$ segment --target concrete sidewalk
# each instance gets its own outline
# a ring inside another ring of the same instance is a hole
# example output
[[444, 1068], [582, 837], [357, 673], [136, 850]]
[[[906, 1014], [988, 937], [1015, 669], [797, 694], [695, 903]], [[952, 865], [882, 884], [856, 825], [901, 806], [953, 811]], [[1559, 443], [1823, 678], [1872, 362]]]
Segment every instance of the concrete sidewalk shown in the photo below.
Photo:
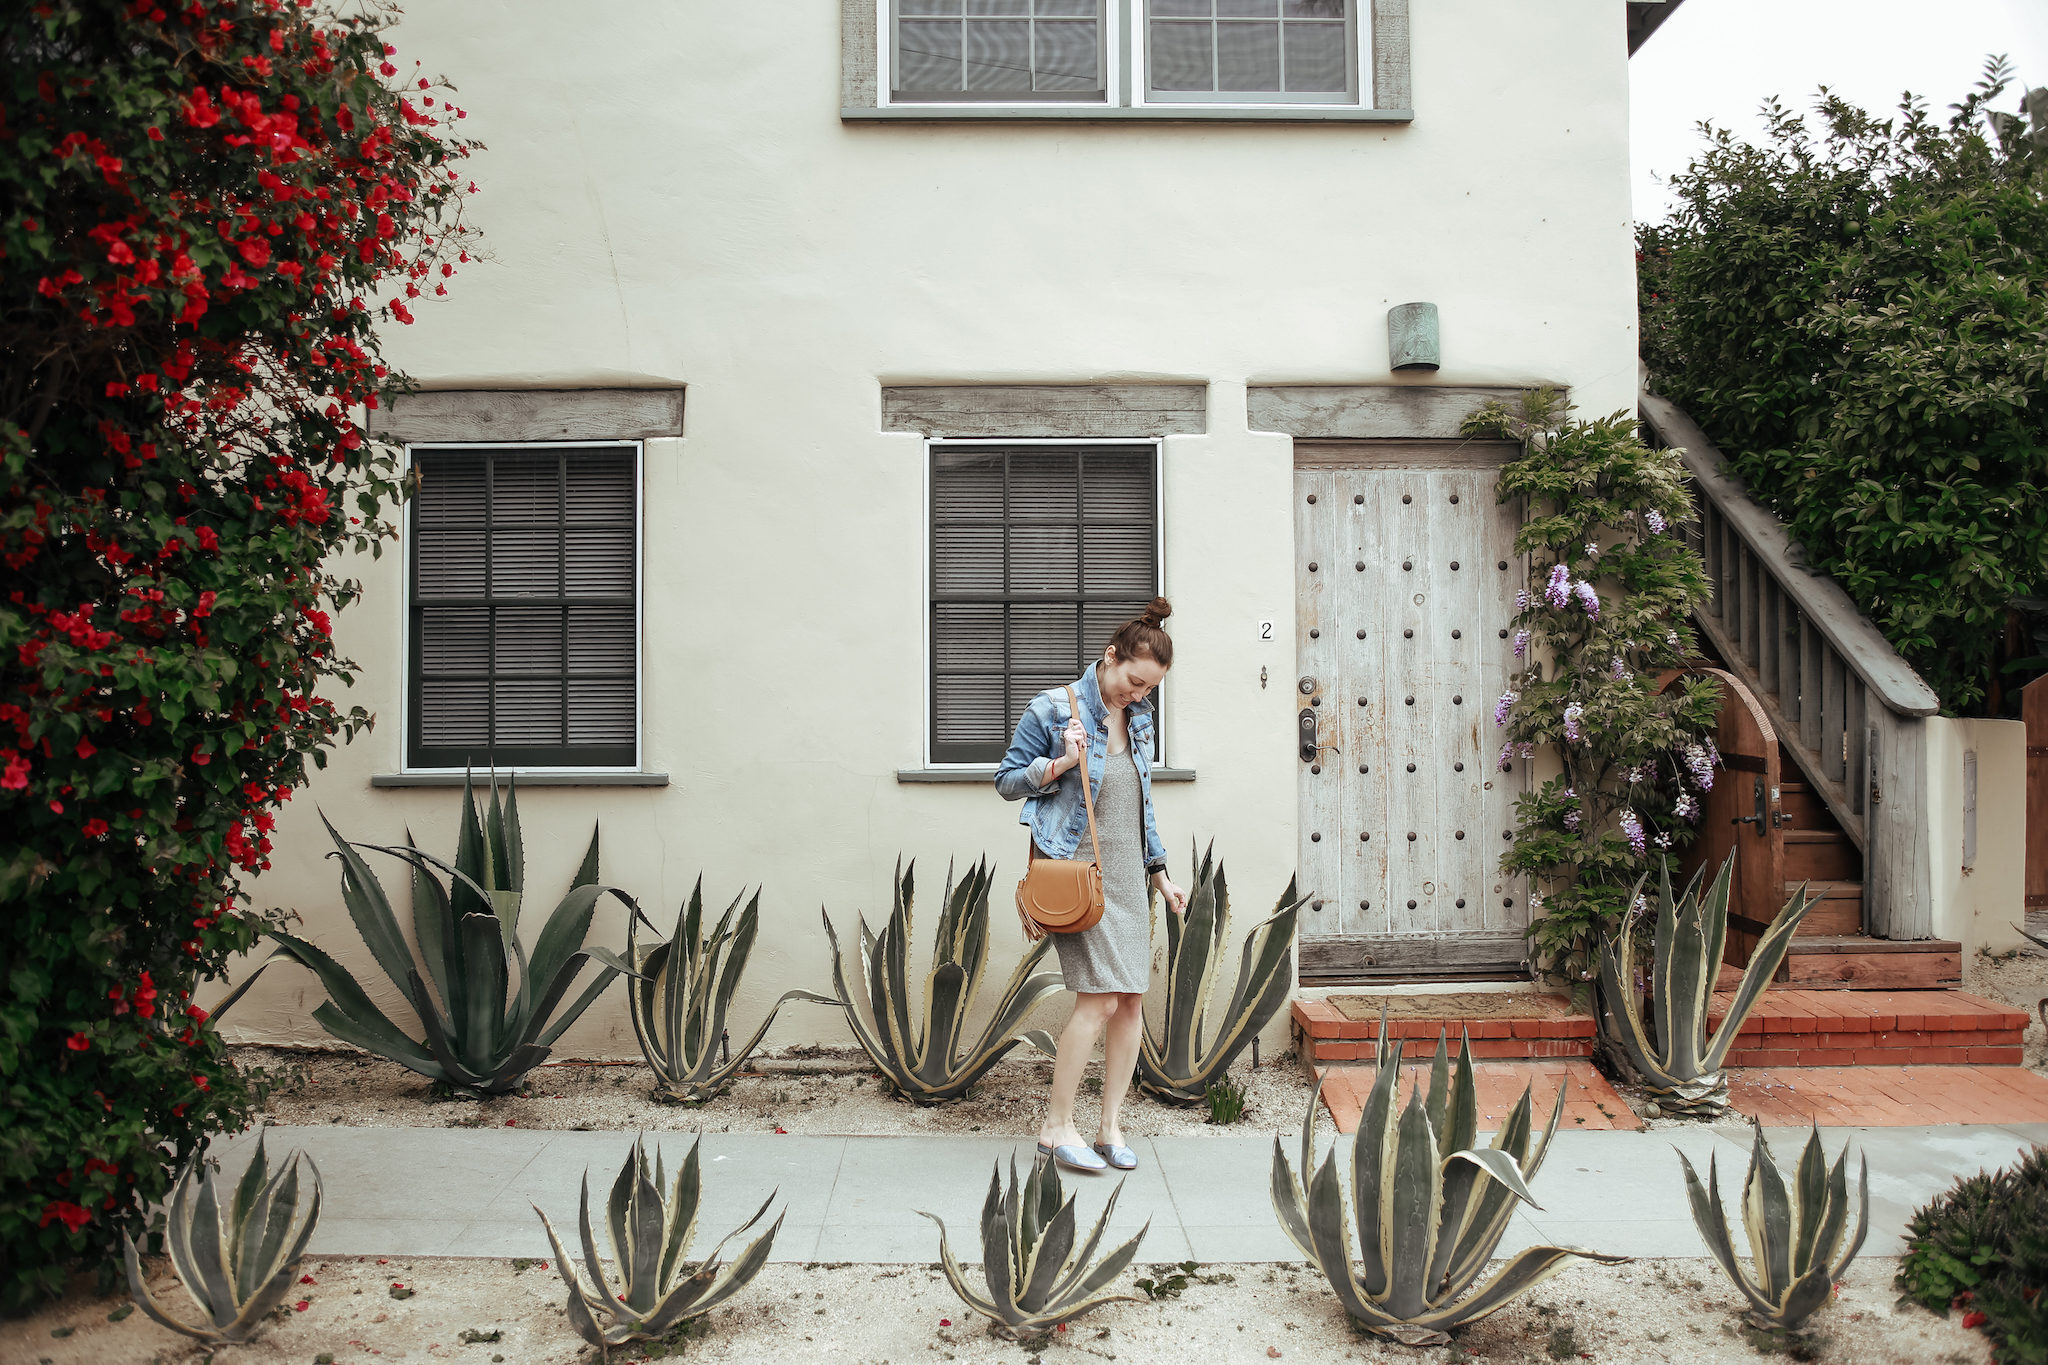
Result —
[[[299, 1147], [315, 1160], [323, 1178], [323, 1214], [309, 1250], [328, 1255], [544, 1257], [551, 1253], [532, 1204], [544, 1209], [573, 1249], [581, 1180], [588, 1167], [596, 1214], [634, 1137], [620, 1132], [311, 1127], [269, 1128], [267, 1147], [274, 1160]], [[929, 1262], [938, 1259], [938, 1231], [917, 1209], [940, 1215], [961, 1259], [979, 1260], [978, 1216], [993, 1165], [1014, 1156], [1027, 1171], [1033, 1142], [998, 1136], [825, 1136], [712, 1133], [702, 1139], [704, 1181], [700, 1249], [747, 1217], [773, 1189], [785, 1216], [773, 1259], [798, 1262]], [[1690, 1217], [1676, 1147], [1705, 1175], [1709, 1155], [1719, 1157], [1724, 1199], [1739, 1220], [1740, 1181], [1750, 1146], [1746, 1128], [1733, 1124], [1662, 1132], [1560, 1132], [1532, 1189], [1544, 1207], [1519, 1211], [1500, 1251], [1545, 1242], [1646, 1258], [1706, 1255]], [[1230, 1262], [1298, 1259], [1271, 1212], [1269, 1181], [1273, 1133], [1133, 1140], [1141, 1166], [1127, 1178], [1109, 1230], [1127, 1237], [1150, 1219], [1140, 1261]], [[2048, 1123], [2015, 1125], [1823, 1129], [1831, 1156], [1846, 1139], [1869, 1158], [1872, 1224], [1866, 1254], [1896, 1255], [1909, 1213], [1962, 1175], [2009, 1164], [2032, 1143], [2048, 1143]], [[1113, 1179], [1065, 1173], [1080, 1193], [1079, 1212], [1092, 1221], [1114, 1184]], [[226, 1173], [239, 1174], [253, 1150], [253, 1132], [215, 1144]], [[1766, 1129], [1781, 1166], [1795, 1161], [1804, 1130]], [[654, 1134], [672, 1174], [688, 1150], [689, 1134]], [[1298, 1133], [1283, 1138], [1291, 1162], [1299, 1152]]]

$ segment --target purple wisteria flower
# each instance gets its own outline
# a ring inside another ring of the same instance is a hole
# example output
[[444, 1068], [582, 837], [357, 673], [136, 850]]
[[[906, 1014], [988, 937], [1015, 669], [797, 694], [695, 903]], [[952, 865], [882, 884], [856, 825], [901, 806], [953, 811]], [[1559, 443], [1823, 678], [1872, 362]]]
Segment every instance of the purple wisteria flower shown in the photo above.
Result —
[[1598, 619], [1600, 612], [1600, 597], [1589, 582], [1580, 581], [1571, 584], [1571, 591], [1590, 618]]
[[1563, 714], [1564, 732], [1567, 739], [1574, 743], [1583, 742], [1584, 738], [1581, 726], [1584, 709], [1582, 705], [1575, 703], [1566, 706]]
[[1651, 533], [1661, 535], [1666, 531], [1667, 523], [1661, 513], [1655, 509], [1649, 509], [1644, 516], [1644, 521]]
[[1568, 604], [1572, 590], [1572, 583], [1569, 572], [1563, 564], [1559, 563], [1553, 566], [1544, 590], [1544, 598], [1552, 607], [1561, 609]]
[[1499, 698], [1494, 713], [1494, 719], [1497, 726], [1503, 726], [1512, 708], [1519, 700], [1519, 693], [1510, 689]]
[[1516, 744], [1519, 757], [1525, 760], [1532, 759], [1534, 752], [1535, 746], [1533, 741], [1521, 741]]
[[1619, 816], [1619, 823], [1633, 853], [1639, 856], [1646, 851], [1646, 835], [1640, 820], [1632, 810], [1624, 809]]
[[1513, 743], [1503, 744], [1497, 763], [1499, 770], [1506, 771], [1510, 769], [1514, 747]]
[[1621, 656], [1617, 655], [1610, 660], [1609, 673], [1610, 678], [1617, 681], [1625, 680], [1628, 676], [1628, 671], [1625, 661]]
[[1531, 603], [1531, 599], [1526, 589], [1518, 589], [1515, 600], [1518, 614], [1527, 611]]
[[1518, 630], [1514, 636], [1513, 651], [1515, 658], [1523, 658], [1530, 642], [1530, 632], [1526, 630]]
[[1680, 752], [1694, 784], [1704, 791], [1711, 791], [1714, 780], [1714, 764], [1717, 756], [1710, 757], [1709, 750], [1696, 743], [1688, 743]]
[[1681, 642], [1677, 632], [1675, 630], [1667, 631], [1666, 642], [1668, 646], [1675, 649], [1681, 647]]
[[1568, 830], [1576, 832], [1580, 828], [1581, 816], [1579, 811], [1575, 809], [1565, 813], [1563, 817], [1563, 823]]
[[1687, 821], [1696, 821], [1700, 812], [1699, 804], [1690, 793], [1680, 794], [1675, 804], [1675, 812]]
[[1646, 896], [1639, 892], [1631, 903], [1631, 917], [1639, 920], [1648, 914], [1650, 908]]
[[1671, 845], [1671, 840], [1669, 835], [1664, 833], [1660, 833], [1654, 837], [1654, 845], [1660, 849], [1669, 849]]
[[1589, 541], [1584, 544], [1583, 548], [1585, 556], [1589, 558], [1598, 558], [1600, 554], [1600, 549], [1596, 542]]

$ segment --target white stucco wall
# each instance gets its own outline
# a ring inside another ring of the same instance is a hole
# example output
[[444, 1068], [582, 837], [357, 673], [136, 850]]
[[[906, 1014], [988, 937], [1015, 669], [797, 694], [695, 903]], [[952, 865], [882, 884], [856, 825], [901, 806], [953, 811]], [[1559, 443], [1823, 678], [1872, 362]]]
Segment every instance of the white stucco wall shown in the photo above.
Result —
[[[2026, 732], [2021, 721], [1930, 718], [1927, 785], [1932, 854], [1933, 933], [1936, 938], [1960, 942], [1965, 964], [1980, 950], [1998, 951], [2023, 944], [2016, 926], [2025, 920]], [[1974, 755], [1976, 768], [1974, 856], [1966, 863], [1965, 755]]]
[[[1633, 405], [1636, 369], [1623, 17], [1616, 0], [1413, 0], [1414, 125], [842, 125], [836, 0], [605, 0], [566, 25], [557, 4], [415, 0], [396, 35], [400, 63], [450, 75], [487, 151], [471, 163], [489, 255], [390, 343], [393, 358], [429, 387], [687, 385], [686, 437], [646, 446], [645, 767], [671, 775], [666, 789], [534, 789], [522, 794], [530, 883], [546, 896], [561, 887], [601, 815], [605, 878], [634, 890], [664, 924], [701, 870], [715, 901], [762, 882], [765, 924], [734, 1031], [787, 987], [830, 982], [820, 904], [849, 932], [855, 909], [885, 910], [896, 855], [914, 855], [934, 897], [947, 859], [994, 853], [1006, 884], [1021, 855], [1017, 811], [984, 786], [899, 785], [895, 770], [919, 764], [924, 730], [922, 440], [878, 431], [882, 383], [1193, 379], [1210, 384], [1209, 432], [1164, 443], [1165, 588], [1175, 604], [1168, 760], [1200, 777], [1156, 792], [1159, 823], [1179, 876], [1190, 838], [1215, 838], [1231, 869], [1240, 932], [1273, 904], [1296, 862], [1289, 440], [1246, 429], [1247, 382], [1388, 383], [1386, 307], [1423, 298], [1441, 306], [1444, 384], [1566, 382], [1588, 415]], [[401, 768], [401, 555], [359, 565], [368, 595], [338, 622], [341, 646], [364, 666], [348, 698], [381, 718], [286, 809], [257, 899], [299, 910], [309, 936], [376, 978], [343, 910], [314, 806], [353, 837], [452, 849], [457, 792], [371, 789], [369, 777]], [[284, 965], [243, 1004], [231, 1035], [320, 1043], [311, 976]], [[616, 989], [567, 1034], [558, 1056], [634, 1054]], [[847, 1040], [830, 1010], [790, 1005], [767, 1043]], [[1003, 887], [990, 977], [999, 984], [1022, 949]], [[620, 943], [621, 914], [604, 909], [595, 937]], [[1257, 620], [1276, 620], [1275, 643], [1255, 643]]]

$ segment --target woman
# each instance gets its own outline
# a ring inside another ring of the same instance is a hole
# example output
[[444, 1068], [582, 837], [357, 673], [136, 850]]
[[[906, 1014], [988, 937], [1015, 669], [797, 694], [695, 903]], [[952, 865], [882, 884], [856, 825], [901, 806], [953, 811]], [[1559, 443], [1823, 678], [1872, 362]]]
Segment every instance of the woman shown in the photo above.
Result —
[[[1118, 1119], [1139, 1051], [1151, 957], [1149, 879], [1175, 914], [1185, 911], [1186, 895], [1166, 874], [1166, 855], [1156, 830], [1150, 794], [1151, 693], [1172, 663], [1172, 641], [1161, 626], [1172, 610], [1165, 598], [1155, 598], [1144, 614], [1123, 624], [1073, 687], [1079, 713], [1070, 707], [1065, 686], [1042, 691], [1027, 706], [994, 778], [1002, 797], [1026, 802], [1019, 821], [1030, 826], [1036, 856], [1059, 859], [1092, 858], [1081, 783], [1086, 780], [1094, 802], [1105, 906], [1100, 922], [1088, 930], [1054, 936], [1066, 984], [1078, 997], [1060, 1039], [1048, 1106], [1037, 1150], [1076, 1171], [1133, 1170], [1137, 1158], [1124, 1142]], [[1085, 1143], [1075, 1124], [1074, 1106], [1082, 1074], [1106, 1027], [1100, 1122], [1094, 1143]], [[1036, 939], [1043, 932], [1027, 921], [1026, 932]]]

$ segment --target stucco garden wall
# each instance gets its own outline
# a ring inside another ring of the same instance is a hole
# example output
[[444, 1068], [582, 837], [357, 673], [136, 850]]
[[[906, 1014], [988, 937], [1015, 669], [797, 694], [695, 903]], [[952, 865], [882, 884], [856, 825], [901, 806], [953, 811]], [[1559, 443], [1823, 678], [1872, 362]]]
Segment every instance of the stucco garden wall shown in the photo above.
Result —
[[[1006, 890], [1023, 850], [1016, 812], [987, 786], [900, 785], [922, 755], [925, 506], [921, 438], [879, 431], [881, 384], [1168, 379], [1209, 383], [1208, 434], [1167, 438], [1163, 455], [1165, 589], [1175, 602], [1166, 759], [1199, 779], [1157, 790], [1158, 820], [1181, 877], [1190, 839], [1214, 839], [1229, 861], [1240, 932], [1273, 904], [1296, 862], [1290, 441], [1246, 428], [1246, 383], [1389, 383], [1386, 308], [1422, 298], [1441, 306], [1444, 384], [1567, 383], [1588, 415], [1633, 405], [1636, 377], [1623, 22], [1614, 0], [1413, 0], [1413, 125], [842, 125], [837, 0], [611, 0], [574, 11], [528, 0], [412, 0], [395, 60], [451, 75], [487, 152], [471, 163], [489, 254], [391, 343], [396, 359], [430, 388], [687, 386], [686, 437], [645, 446], [644, 768], [669, 774], [665, 789], [533, 789], [523, 793], [529, 879], [546, 907], [602, 818], [605, 878], [636, 892], [664, 927], [701, 870], [716, 901], [761, 882], [765, 922], [735, 1030], [789, 986], [828, 987], [821, 905], [850, 933], [855, 909], [886, 910], [891, 866], [905, 853], [935, 898], [947, 859], [994, 854]], [[381, 717], [287, 809], [258, 900], [297, 909], [311, 938], [377, 979], [343, 909], [316, 805], [353, 837], [451, 850], [458, 792], [371, 788], [400, 765], [402, 555], [357, 565], [368, 594], [338, 620], [341, 644], [363, 667], [347, 698]], [[238, 1010], [231, 1037], [320, 1043], [311, 976], [281, 965]], [[565, 1037], [558, 1056], [632, 1055], [635, 1045], [616, 989]], [[848, 1041], [831, 1010], [790, 1005], [767, 1042]], [[990, 975], [999, 984], [1022, 949], [1004, 894]], [[619, 944], [623, 917], [608, 905], [596, 937]]]
[[[1927, 784], [1933, 858], [1934, 937], [1960, 942], [1966, 964], [1979, 950], [1999, 951], [2023, 944], [2015, 925], [2025, 922], [2026, 728], [2020, 721], [1931, 718], [1929, 728]], [[1974, 840], [1966, 861], [1966, 754], [1975, 760]]]

